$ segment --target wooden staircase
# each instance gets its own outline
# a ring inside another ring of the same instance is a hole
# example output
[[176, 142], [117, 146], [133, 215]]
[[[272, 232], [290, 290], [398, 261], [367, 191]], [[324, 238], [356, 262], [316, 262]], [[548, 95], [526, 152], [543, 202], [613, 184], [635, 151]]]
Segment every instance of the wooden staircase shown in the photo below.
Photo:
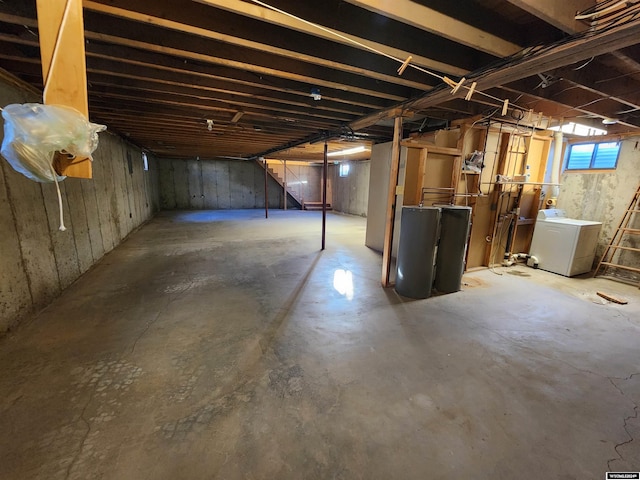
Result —
[[[604, 275], [613, 270], [618, 269], [636, 274], [640, 274], [640, 267], [623, 264], [620, 259], [624, 252], [634, 252], [636, 257], [640, 260], [640, 249], [630, 245], [637, 245], [637, 242], [632, 242], [632, 237], [636, 236], [640, 237], [640, 183], [617, 229], [603, 255], [593, 276]], [[628, 279], [615, 276], [613, 278], [624, 280], [630, 280]], [[640, 288], [640, 282], [637, 283]]]
[[[303, 199], [297, 197], [299, 196], [287, 186], [286, 191], [287, 197], [293, 200], [294, 205], [293, 209], [303, 209]], [[283, 179], [270, 167], [266, 166], [266, 169], [268, 173], [280, 186], [284, 188]], [[256, 162], [261, 168], [265, 168], [265, 164], [257, 159]]]

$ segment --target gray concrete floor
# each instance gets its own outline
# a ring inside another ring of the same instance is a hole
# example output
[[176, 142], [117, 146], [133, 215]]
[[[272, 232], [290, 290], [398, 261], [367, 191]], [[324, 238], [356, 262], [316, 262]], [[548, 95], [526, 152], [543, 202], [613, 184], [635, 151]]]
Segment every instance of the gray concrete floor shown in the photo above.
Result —
[[[0, 341], [0, 478], [5, 479], [489, 479], [602, 479], [606, 470], [640, 471], [640, 350], [640, 290], [603, 279], [568, 279], [522, 266], [467, 274], [463, 292], [417, 301], [403, 299], [379, 286], [381, 256], [363, 246], [365, 219], [331, 214], [328, 223], [328, 249], [320, 254], [320, 216], [315, 212], [273, 212], [267, 221], [259, 210], [162, 213], [102, 260], [45, 310]], [[626, 297], [629, 305], [602, 304], [596, 289]], [[338, 281], [352, 278], [353, 290]]]

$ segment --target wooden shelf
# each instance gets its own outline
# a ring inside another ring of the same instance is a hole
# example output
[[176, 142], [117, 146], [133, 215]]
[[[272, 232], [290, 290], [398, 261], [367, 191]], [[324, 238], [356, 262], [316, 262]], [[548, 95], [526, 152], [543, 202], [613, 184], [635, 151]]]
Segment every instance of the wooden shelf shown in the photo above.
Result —
[[517, 221], [517, 225], [531, 225], [535, 223], [535, 219], [531, 218], [528, 218], [524, 219], [518, 219]]

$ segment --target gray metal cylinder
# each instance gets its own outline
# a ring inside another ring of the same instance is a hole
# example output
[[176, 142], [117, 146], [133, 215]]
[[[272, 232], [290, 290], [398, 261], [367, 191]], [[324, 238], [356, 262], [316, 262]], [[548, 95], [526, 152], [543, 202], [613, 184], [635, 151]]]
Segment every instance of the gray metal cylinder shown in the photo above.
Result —
[[434, 207], [402, 207], [401, 231], [398, 250], [396, 280], [395, 288], [398, 293], [406, 297], [420, 299], [429, 297], [433, 286], [435, 253], [439, 234], [440, 208]]
[[436, 290], [441, 293], [449, 293], [456, 292], [461, 289], [462, 277], [464, 271], [466, 251], [471, 221], [471, 207], [458, 206], [442, 207], [440, 223], [440, 237], [436, 260], [435, 280], [434, 285]]

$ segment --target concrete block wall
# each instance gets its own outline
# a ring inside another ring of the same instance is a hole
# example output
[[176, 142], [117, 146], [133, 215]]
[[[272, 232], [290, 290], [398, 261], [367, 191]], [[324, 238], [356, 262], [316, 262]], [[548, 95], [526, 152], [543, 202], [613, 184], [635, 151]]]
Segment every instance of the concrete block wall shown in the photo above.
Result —
[[[158, 163], [159, 167], [159, 181], [162, 209], [245, 209], [264, 208], [264, 169], [254, 161], [228, 160], [160, 159]], [[283, 190], [276, 180], [269, 176], [268, 181], [269, 208], [281, 208], [283, 204]]]
[[[615, 232], [640, 182], [640, 136], [623, 140], [616, 169], [607, 171], [599, 172], [594, 171], [585, 173], [564, 171], [560, 178], [561, 185], [556, 208], [566, 209], [568, 217], [603, 222], [596, 252], [596, 261], [600, 258]], [[623, 264], [640, 268], [640, 255], [635, 252], [624, 252]], [[639, 249], [638, 238], [630, 238], [631, 244], [626, 245]], [[633, 275], [639, 280], [639, 275]]]
[[349, 172], [347, 176], [341, 178], [339, 166], [331, 166], [331, 174], [333, 181], [333, 209], [340, 212], [367, 217], [367, 213], [369, 193], [370, 171], [371, 161], [360, 161], [348, 162], [349, 166]]
[[[149, 157], [149, 171], [143, 171], [142, 152], [115, 135], [105, 132], [100, 134], [99, 146], [94, 155], [94, 178], [90, 180], [68, 178], [60, 183], [67, 231], [59, 232], [58, 202], [54, 184], [43, 184], [31, 181], [13, 170], [7, 161], [0, 157], [0, 276], [0, 334], [8, 330], [29, 314], [45, 306], [108, 252], [120, 243], [130, 232], [149, 219], [159, 210], [158, 174], [157, 162]], [[0, 105], [41, 101], [36, 95], [15, 85], [0, 82]], [[127, 155], [131, 155], [132, 173], [130, 173]], [[3, 134], [0, 130], [0, 142]]]

